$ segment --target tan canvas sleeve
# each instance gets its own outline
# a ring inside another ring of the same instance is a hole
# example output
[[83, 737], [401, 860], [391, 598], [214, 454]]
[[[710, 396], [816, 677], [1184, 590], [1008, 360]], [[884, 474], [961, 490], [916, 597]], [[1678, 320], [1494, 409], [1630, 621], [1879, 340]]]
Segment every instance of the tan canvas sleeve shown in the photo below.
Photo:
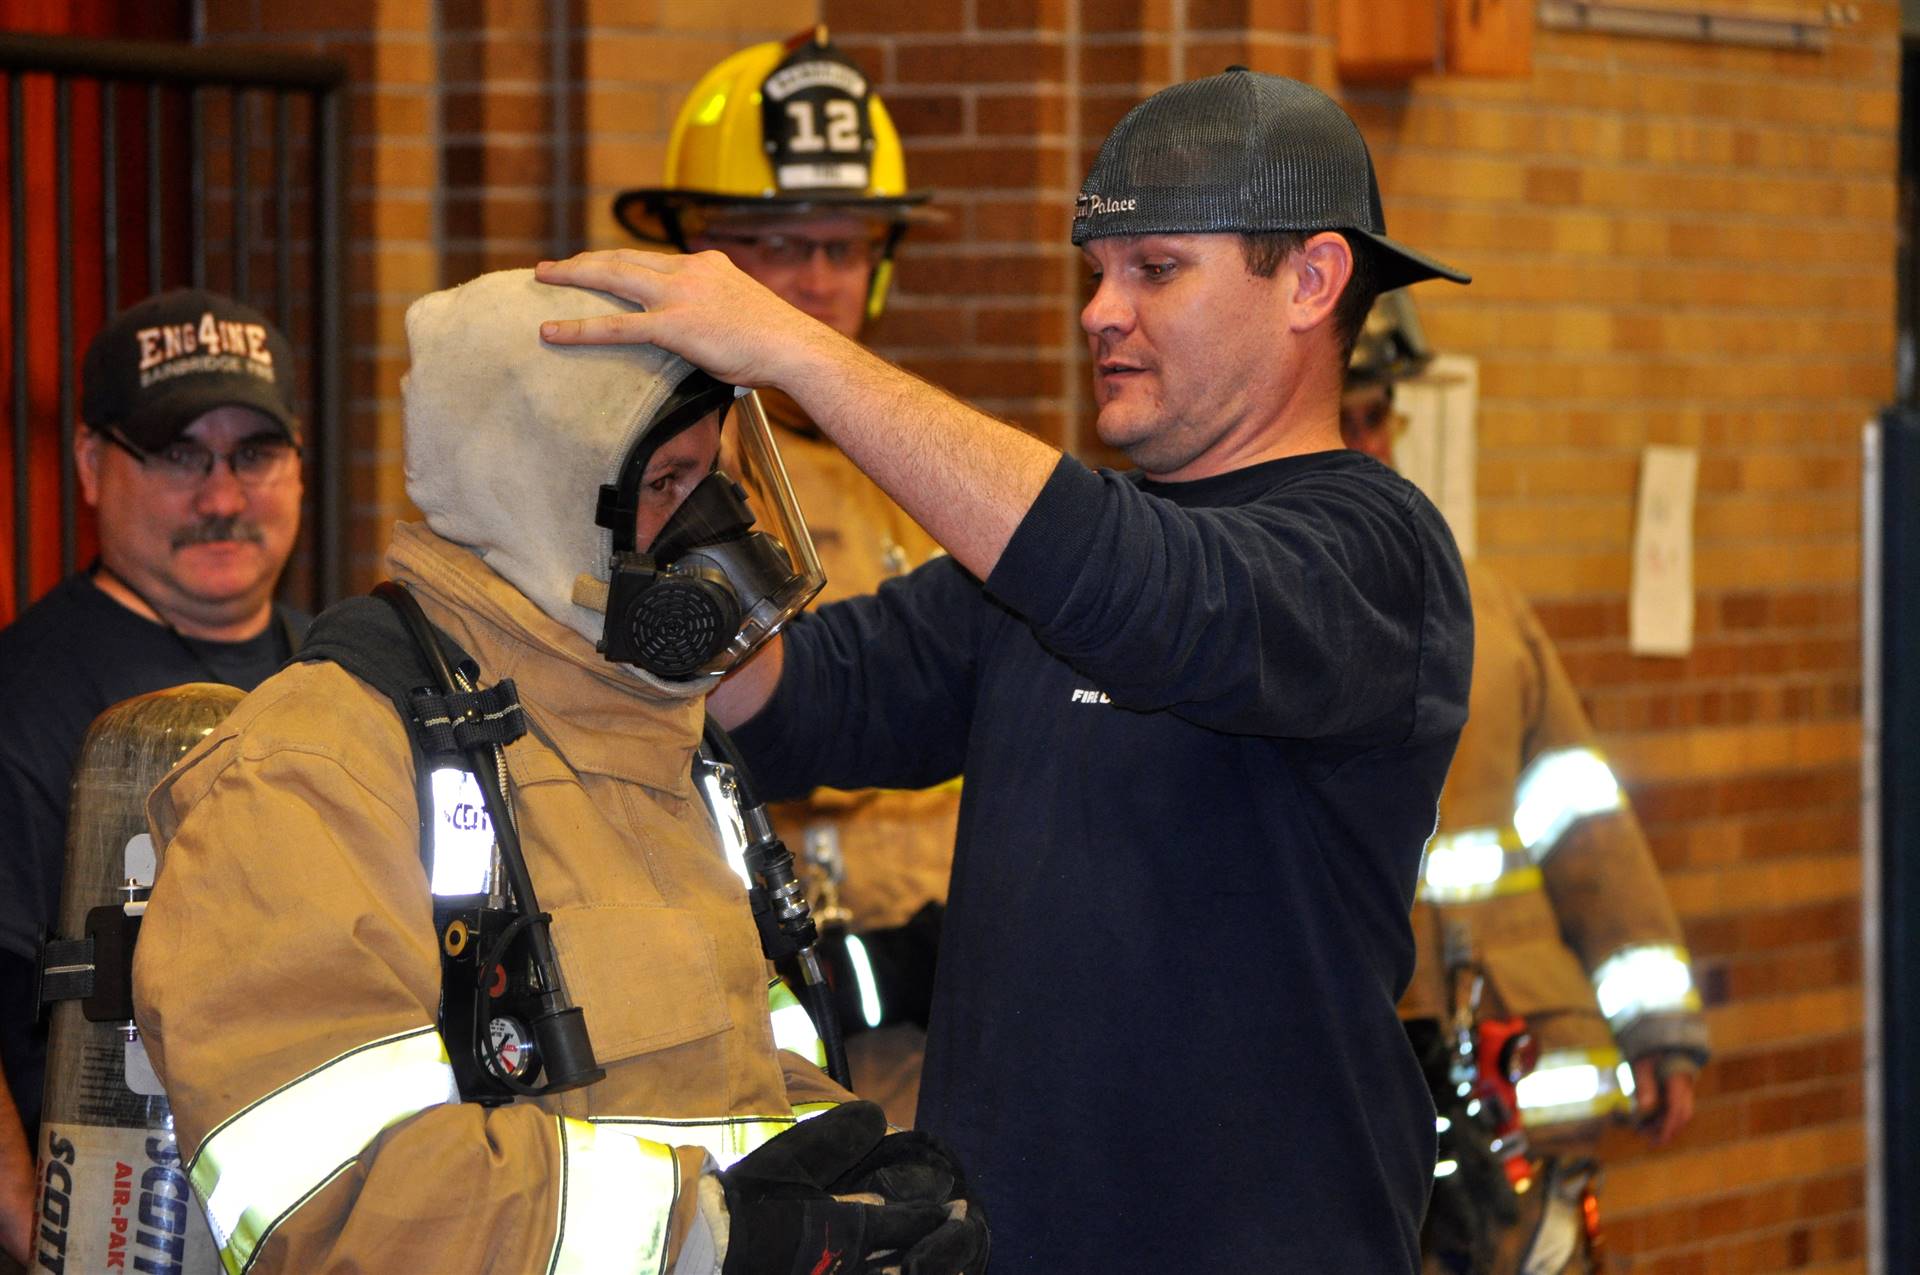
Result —
[[[1634, 959], [1633, 953], [1675, 954], [1685, 960], [1685, 939], [1642, 828], [1623, 792], [1614, 808], [1579, 818], [1554, 840], [1540, 863], [1544, 884], [1566, 944], [1577, 955], [1590, 981], [1603, 982], [1613, 970], [1608, 961]], [[1569, 750], [1599, 750], [1595, 733], [1554, 646], [1526, 601], [1509, 591], [1501, 604], [1509, 609], [1539, 673], [1537, 711], [1526, 731], [1523, 768], [1543, 757]], [[1608, 1014], [1623, 1053], [1630, 1058], [1675, 1049], [1705, 1060], [1707, 1037], [1695, 996], [1687, 1009], [1672, 1008], [1627, 1019], [1616, 1012]]]
[[288, 676], [295, 686], [326, 678], [363, 712], [359, 730], [302, 732], [308, 738], [341, 739], [337, 748], [295, 744], [275, 729], [289, 713], [352, 714], [353, 703], [318, 707], [311, 697], [241, 707], [247, 727], [208, 749], [160, 800], [169, 804], [171, 834], [141, 936], [135, 973], [137, 1016], [166, 1087], [198, 1190], [224, 1246], [231, 1230], [246, 1242], [242, 1259], [256, 1271], [549, 1269], [565, 1205], [567, 1234], [583, 1236], [598, 1213], [649, 1233], [662, 1255], [693, 1213], [673, 1208], [680, 1177], [697, 1161], [526, 1102], [494, 1109], [452, 1101], [451, 1076], [434, 1063], [440, 975], [404, 739], [386, 703], [335, 669]]

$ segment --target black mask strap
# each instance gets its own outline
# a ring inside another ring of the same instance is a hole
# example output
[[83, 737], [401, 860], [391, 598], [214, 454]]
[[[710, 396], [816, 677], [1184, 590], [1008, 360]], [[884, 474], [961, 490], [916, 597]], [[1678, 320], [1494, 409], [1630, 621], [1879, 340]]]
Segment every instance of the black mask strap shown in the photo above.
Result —
[[723, 422], [736, 393], [734, 388], [697, 369], [691, 369], [664, 401], [623, 464], [616, 483], [599, 488], [594, 523], [611, 531], [613, 553], [634, 552], [640, 489], [649, 462], [661, 446], [717, 410]]

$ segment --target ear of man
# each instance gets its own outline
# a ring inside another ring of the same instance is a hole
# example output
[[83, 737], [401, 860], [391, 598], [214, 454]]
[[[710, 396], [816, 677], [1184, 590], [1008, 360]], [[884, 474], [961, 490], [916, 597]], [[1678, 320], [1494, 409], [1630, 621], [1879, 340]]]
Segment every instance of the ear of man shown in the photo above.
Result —
[[76, 473], [83, 498], [88, 506], [98, 508], [101, 478], [100, 474], [104, 450], [109, 444], [101, 434], [83, 425], [75, 430], [74, 451]]
[[1354, 270], [1353, 250], [1344, 236], [1332, 230], [1312, 235], [1290, 261], [1291, 289], [1288, 298], [1288, 321], [1290, 330], [1301, 334], [1320, 327], [1331, 332], [1333, 316]]

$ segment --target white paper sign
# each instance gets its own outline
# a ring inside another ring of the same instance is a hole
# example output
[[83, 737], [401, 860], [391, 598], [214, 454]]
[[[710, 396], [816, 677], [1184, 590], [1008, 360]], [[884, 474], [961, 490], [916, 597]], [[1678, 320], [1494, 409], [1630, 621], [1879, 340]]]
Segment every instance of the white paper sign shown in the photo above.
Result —
[[1463, 557], [1474, 557], [1477, 545], [1477, 513], [1475, 483], [1478, 374], [1477, 360], [1469, 356], [1441, 355], [1419, 377], [1401, 381], [1395, 388], [1394, 409], [1406, 422], [1405, 432], [1395, 441], [1394, 467], [1423, 491], [1445, 517]]
[[1630, 603], [1630, 648], [1634, 654], [1684, 656], [1692, 651], [1694, 621], [1693, 576], [1693, 523], [1698, 457], [1694, 448], [1649, 445], [1644, 449], [1637, 510]]

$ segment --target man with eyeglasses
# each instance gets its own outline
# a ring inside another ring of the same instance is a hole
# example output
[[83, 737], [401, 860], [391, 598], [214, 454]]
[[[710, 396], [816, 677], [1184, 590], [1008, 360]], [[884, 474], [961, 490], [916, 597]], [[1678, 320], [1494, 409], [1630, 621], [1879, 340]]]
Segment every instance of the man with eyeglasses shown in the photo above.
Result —
[[[693, 252], [716, 250], [785, 302], [856, 341], [885, 306], [896, 247], [910, 225], [932, 220], [927, 193], [908, 190], [899, 135], [863, 72], [833, 46], [823, 27], [750, 47], [723, 59], [700, 80], [682, 107], [670, 138], [664, 185], [624, 192], [615, 199], [614, 216], [637, 238]], [[958, 804], [955, 785], [924, 792], [826, 791], [773, 812], [782, 836], [812, 865], [819, 911], [827, 921], [845, 920], [858, 935], [862, 962], [846, 971], [869, 995], [848, 1019], [850, 1056], [858, 1088], [903, 1126], [913, 1120], [940, 907], [946, 897]], [[816, 605], [865, 594], [938, 554], [938, 546], [885, 492], [854, 465], [785, 394], [770, 389], [761, 396], [829, 580]]]
[[222, 682], [249, 691], [289, 657], [308, 618], [276, 604], [272, 595], [298, 534], [302, 489], [291, 345], [260, 313], [216, 293], [179, 289], [127, 309], [93, 339], [83, 365], [82, 424], [74, 445], [80, 493], [98, 515], [99, 555], [85, 570], [64, 580], [0, 634], [0, 1056], [7, 1084], [0, 1091], [0, 1251], [26, 1261], [33, 1193], [30, 1147], [39, 1122], [47, 1039], [36, 1021], [34, 959], [39, 936], [56, 918], [62, 881], [69, 784], [83, 736], [96, 715], [121, 699], [186, 682]]

